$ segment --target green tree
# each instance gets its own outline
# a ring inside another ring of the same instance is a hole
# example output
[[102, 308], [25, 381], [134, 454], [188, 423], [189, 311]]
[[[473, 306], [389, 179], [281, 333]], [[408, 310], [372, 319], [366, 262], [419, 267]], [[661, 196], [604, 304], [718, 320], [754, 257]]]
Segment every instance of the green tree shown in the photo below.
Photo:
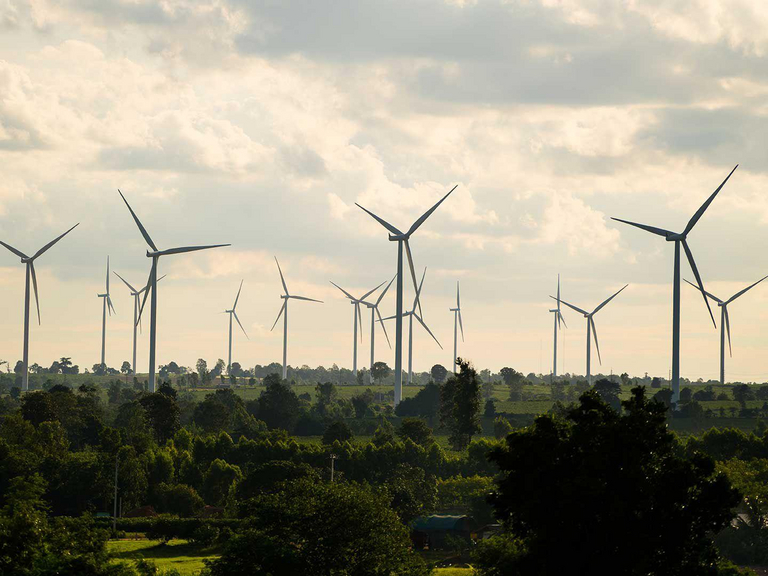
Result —
[[389, 495], [364, 486], [342, 483], [319, 483], [310, 479], [289, 483], [283, 491], [258, 497], [252, 501], [252, 516], [245, 529], [229, 541], [219, 559], [207, 562], [211, 576], [296, 574], [317, 575], [325, 574], [367, 576], [426, 576], [428, 571], [423, 561], [412, 551], [408, 530], [389, 506]]
[[363, 418], [367, 412], [368, 408], [373, 402], [375, 398], [374, 394], [368, 387], [365, 391], [352, 397], [351, 400], [357, 418]]
[[522, 384], [524, 380], [524, 375], [512, 368], [508, 367], [503, 367], [499, 373], [503, 380], [506, 385], [511, 386], [516, 383]]
[[144, 395], [138, 400], [145, 411], [145, 415], [148, 424], [152, 430], [158, 443], [163, 444], [169, 439], [173, 437], [180, 428], [180, 409], [175, 398], [175, 392], [171, 388], [172, 395], [168, 394], [163, 388], [164, 385], [160, 387], [158, 392]]
[[596, 381], [593, 387], [594, 390], [603, 401], [617, 411], [621, 409], [621, 401], [619, 397], [621, 390], [619, 384], [608, 379], [603, 378]]
[[257, 401], [257, 416], [271, 429], [283, 429], [292, 433], [301, 414], [301, 404], [296, 394], [287, 383], [283, 382], [278, 374], [271, 374], [264, 378], [266, 388]]
[[448, 370], [443, 366], [439, 364], [437, 364], [432, 367], [430, 371], [430, 375], [433, 381], [438, 384], [442, 384], [445, 380], [448, 374]]
[[434, 417], [438, 412], [440, 407], [441, 387], [434, 383], [430, 382], [420, 390], [417, 393], [414, 397], [402, 399], [395, 409], [395, 414], [402, 417], [406, 416], [423, 417]]
[[684, 457], [675, 437], [666, 427], [666, 408], [660, 403], [645, 398], [643, 386], [632, 389], [632, 399], [623, 402], [624, 415], [609, 407], [593, 390], [581, 396], [579, 405], [566, 411], [565, 416], [547, 415], [538, 417], [533, 426], [512, 432], [503, 446], [492, 450], [489, 458], [501, 469], [501, 475], [493, 502], [495, 512], [509, 530], [508, 553], [476, 558], [483, 574], [566, 574], [610, 574], [620, 565], [622, 573], [665, 575], [709, 574], [706, 567], [715, 565], [717, 558], [711, 536], [730, 523], [739, 495], [723, 474], [716, 474], [713, 460], [699, 453]]
[[460, 372], [448, 379], [441, 388], [440, 407], [440, 422], [442, 427], [447, 428], [450, 434], [448, 440], [454, 450], [463, 450], [470, 444], [472, 436], [481, 432], [479, 416], [481, 397], [480, 391], [481, 383], [474, 368], [466, 361], [459, 359]]
[[390, 367], [384, 362], [375, 362], [371, 369], [371, 373], [373, 377], [375, 382], [379, 383], [383, 380], [389, 377], [392, 371]]
[[409, 439], [418, 445], [426, 447], [430, 446], [434, 441], [432, 430], [423, 420], [417, 418], [406, 417], [402, 421], [397, 431], [397, 435], [403, 440]]
[[335, 441], [344, 442], [353, 439], [353, 434], [347, 423], [342, 421], [336, 421], [328, 426], [323, 434], [322, 441], [324, 445], [332, 445]]
[[120, 371], [123, 375], [128, 375], [134, 372], [133, 371], [130, 362], [126, 361], [124, 361], [121, 366]]
[[238, 466], [232, 465], [221, 459], [217, 458], [212, 462], [205, 475], [204, 480], [203, 491], [206, 501], [210, 504], [218, 506], [222, 506], [226, 504], [227, 497], [238, 481], [242, 480], [242, 473]]

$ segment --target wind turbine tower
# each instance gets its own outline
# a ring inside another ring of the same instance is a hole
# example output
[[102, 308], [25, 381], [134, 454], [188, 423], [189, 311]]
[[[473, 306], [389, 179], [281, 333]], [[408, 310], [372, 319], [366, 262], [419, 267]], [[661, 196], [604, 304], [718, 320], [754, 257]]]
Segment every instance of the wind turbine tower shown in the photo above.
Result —
[[[137, 373], [137, 365], [136, 361], [137, 357], [137, 329], [140, 325], [141, 319], [139, 313], [141, 294], [142, 294], [149, 289], [149, 284], [145, 285], [142, 289], [137, 291], [134, 287], [116, 272], [112, 271], [128, 288], [134, 299], [134, 311], [133, 330], [132, 365], [131, 367], [135, 376]], [[158, 282], [162, 280], [165, 276], [158, 278]]]
[[371, 310], [371, 329], [370, 352], [370, 359], [369, 380], [370, 384], [374, 384], [373, 371], [373, 366], [375, 362], [375, 334], [376, 316], [378, 316], [379, 321], [387, 341], [388, 345], [391, 350], [391, 345], [378, 307], [388, 290], [390, 288], [396, 277], [393, 277], [378, 298], [375, 303], [370, 303], [366, 301], [361, 302]]
[[110, 287], [109, 264], [109, 256], [107, 257], [106, 280], [106, 293], [102, 294], [98, 294], [98, 298], [102, 298], [103, 302], [102, 336], [101, 341], [101, 365], [106, 367], [105, 357], [106, 320], [107, 314], [108, 312], [110, 316], [115, 311], [111, 300], [109, 288]]
[[453, 360], [452, 362], [453, 366], [453, 373], [456, 374], [457, 350], [457, 323], [461, 330], [462, 343], [464, 340], [463, 325], [461, 316], [460, 299], [459, 281], [457, 281], [457, 293], [456, 308], [450, 309], [450, 311], [454, 312], [454, 337]]
[[360, 324], [360, 338], [362, 343], [362, 319], [360, 306], [369, 295], [374, 292], [384, 284], [383, 282], [379, 285], [362, 296], [358, 299], [354, 298], [351, 294], [332, 281], [330, 283], [341, 291], [351, 302], [354, 307], [353, 315], [354, 319], [353, 344], [353, 374], [356, 379], [357, 375], [357, 346], [358, 324], [358, 319]]
[[241, 291], [242, 290], [243, 280], [242, 280], [234, 302], [232, 309], [223, 311], [229, 315], [228, 349], [228, 354], [227, 375], [231, 374], [232, 356], [232, 339], [233, 317], [247, 338], [249, 338], [236, 313], [236, 309]]
[[407, 256], [414, 288], [416, 290], [416, 275], [409, 243], [410, 237], [458, 186], [454, 186], [451, 190], [417, 220], [413, 224], [405, 233], [356, 203], [356, 205], [366, 212], [389, 232], [389, 241], [398, 242], [397, 269], [396, 296], [395, 368], [394, 383], [394, 406], [398, 405], [402, 398], [402, 329], [403, 307], [403, 251], [404, 247]]
[[716, 196], [731, 176], [738, 166], [737, 164], [725, 179], [703, 204], [691, 218], [683, 231], [678, 233], [663, 229], [616, 218], [612, 219], [641, 229], [664, 238], [668, 242], [674, 242], [673, 295], [673, 319], [671, 380], [673, 393], [671, 400], [676, 406], [679, 401], [680, 383], [680, 319], [681, 315], [680, 304], [680, 249], [682, 244], [688, 261], [713, 322], [716, 328], [716, 323], [691, 251], [687, 242], [687, 237]]
[[557, 296], [557, 307], [554, 309], [550, 309], [549, 312], [554, 314], [554, 335], [553, 358], [553, 367], [552, 372], [553, 378], [557, 377], [557, 362], [558, 340], [558, 332], [561, 322], [567, 329], [567, 325], [561, 313], [560, 306], [560, 277], [558, 273]]

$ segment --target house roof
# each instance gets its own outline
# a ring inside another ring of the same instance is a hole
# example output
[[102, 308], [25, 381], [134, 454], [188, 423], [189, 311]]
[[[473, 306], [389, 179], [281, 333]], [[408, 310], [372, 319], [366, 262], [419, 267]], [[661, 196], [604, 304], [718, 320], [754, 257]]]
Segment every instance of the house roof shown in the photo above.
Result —
[[426, 517], [420, 517], [414, 520], [413, 525], [413, 530], [418, 531], [453, 530], [456, 530], [464, 528], [468, 519], [466, 515], [433, 515]]

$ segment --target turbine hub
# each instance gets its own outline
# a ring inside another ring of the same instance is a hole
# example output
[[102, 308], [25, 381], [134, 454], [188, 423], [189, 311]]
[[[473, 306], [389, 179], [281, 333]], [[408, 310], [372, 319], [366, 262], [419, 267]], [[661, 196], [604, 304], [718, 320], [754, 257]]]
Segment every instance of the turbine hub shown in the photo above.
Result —
[[665, 238], [668, 242], [685, 240], [687, 236], [681, 233], [672, 233], [674, 234], [670, 234]]

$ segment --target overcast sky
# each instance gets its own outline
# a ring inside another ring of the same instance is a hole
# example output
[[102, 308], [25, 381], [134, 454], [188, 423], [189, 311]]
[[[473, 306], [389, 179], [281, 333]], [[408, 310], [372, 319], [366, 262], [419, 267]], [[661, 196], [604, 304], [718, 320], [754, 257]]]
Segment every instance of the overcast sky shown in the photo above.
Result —
[[[559, 271], [563, 298], [589, 310], [626, 283], [629, 287], [596, 316], [604, 371], [667, 376], [671, 353], [672, 243], [610, 220], [612, 215], [679, 231], [736, 164], [741, 165], [688, 238], [708, 290], [724, 299], [768, 273], [764, 251], [768, 220], [768, 4], [757, 0], [486, 0], [301, 1], [175, 0], [0, 0], [0, 240], [31, 253], [78, 221], [80, 226], [36, 263], [43, 325], [32, 327], [30, 364], [70, 355], [83, 369], [99, 361], [101, 306], [106, 260], [131, 283], [142, 284], [148, 272], [147, 248], [116, 190], [122, 189], [159, 247], [228, 242], [231, 248], [160, 259], [160, 268], [158, 361], [193, 365], [197, 358], [226, 358], [227, 315], [241, 279], [245, 279], [238, 311], [251, 339], [236, 333], [234, 359], [245, 366], [281, 360], [281, 327], [269, 332], [282, 301], [274, 254], [280, 259], [290, 291], [326, 302], [291, 304], [289, 364], [351, 366], [352, 308], [330, 280], [359, 296], [395, 274], [396, 248], [382, 228], [354, 205], [356, 201], [403, 229], [456, 184], [457, 190], [412, 238], [416, 268], [428, 267], [423, 296], [424, 317], [446, 349], [441, 351], [421, 328], [413, 330], [416, 370], [451, 361], [456, 280], [461, 282], [465, 340], [458, 350], [480, 367], [549, 372], [552, 360], [552, 301]], [[727, 361], [727, 379], [766, 381], [768, 280], [730, 306], [734, 358]], [[683, 285], [681, 375], [691, 378], [717, 378], [720, 340], [698, 292]], [[0, 358], [14, 362], [22, 356], [24, 268], [10, 252], [0, 253]], [[114, 276], [111, 287], [117, 314], [108, 321], [107, 364], [117, 367], [130, 358], [132, 299]], [[566, 310], [559, 371], [584, 373], [585, 320]], [[365, 314], [360, 364], [368, 364], [370, 317]], [[393, 355], [379, 331], [376, 357], [393, 365]], [[139, 371], [146, 371], [147, 329], [139, 345]], [[384, 299], [383, 312], [393, 313], [393, 291]], [[693, 279], [685, 262], [682, 276]]]

